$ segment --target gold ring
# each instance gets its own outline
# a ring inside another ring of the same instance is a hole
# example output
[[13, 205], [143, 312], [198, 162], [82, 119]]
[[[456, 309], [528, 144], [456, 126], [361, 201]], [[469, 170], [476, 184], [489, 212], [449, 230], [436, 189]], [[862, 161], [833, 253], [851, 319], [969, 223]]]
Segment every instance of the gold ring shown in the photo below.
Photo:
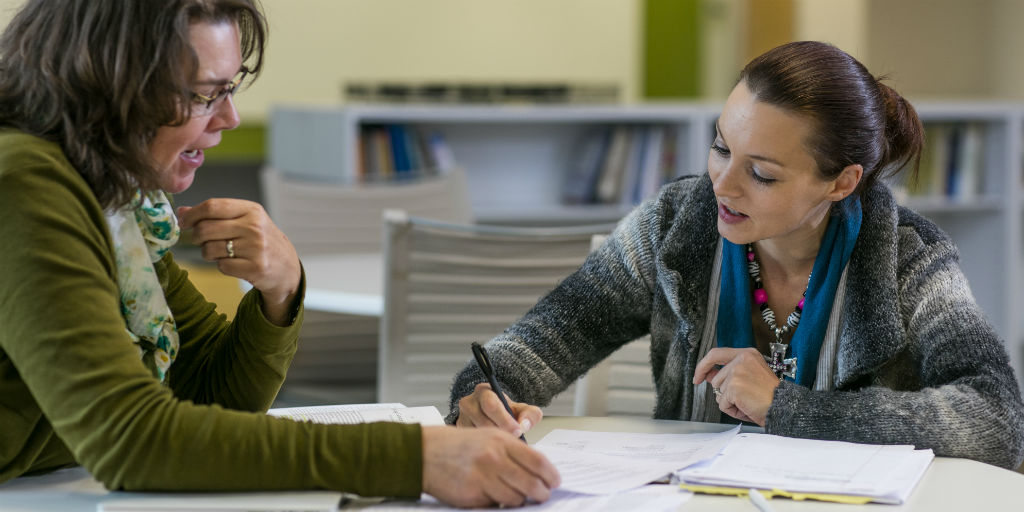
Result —
[[227, 257], [230, 258], [235, 258], [234, 243], [233, 239], [226, 241], [226, 245]]

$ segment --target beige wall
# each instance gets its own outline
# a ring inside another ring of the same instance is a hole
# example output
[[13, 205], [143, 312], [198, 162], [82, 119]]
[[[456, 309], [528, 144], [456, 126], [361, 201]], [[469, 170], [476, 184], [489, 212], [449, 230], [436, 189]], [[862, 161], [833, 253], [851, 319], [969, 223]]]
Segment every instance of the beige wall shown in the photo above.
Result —
[[990, 93], [999, 97], [1017, 99], [1024, 99], [1024, 32], [1021, 28], [1021, 24], [1024, 20], [1024, 0], [993, 0], [994, 8], [987, 14], [992, 31], [988, 61], [990, 68], [991, 88]]
[[[271, 30], [265, 74], [236, 101], [244, 120], [264, 119], [269, 105], [278, 101], [339, 102], [343, 82], [351, 80], [382, 80], [575, 81], [620, 84], [624, 99], [632, 100], [637, 97], [641, 58], [641, 0], [263, 0]], [[9, 21], [8, 10], [21, 4], [22, 0], [0, 0], [0, 23]]]
[[[639, 89], [641, 54], [641, 0], [274, 0], [263, 0], [272, 30], [266, 74], [237, 100], [246, 120], [264, 119], [269, 105], [278, 101], [339, 102], [343, 83], [352, 80], [553, 80], [612, 82], [620, 83], [626, 100], [636, 99]], [[911, 97], [983, 97], [1024, 98], [1024, 31], [1017, 29], [1024, 16], [1024, 0], [796, 0], [795, 38], [831, 41], [861, 59], [876, 74], [890, 73], [894, 87]], [[703, 39], [704, 49], [702, 88], [708, 97], [724, 97], [745, 61], [746, 3], [754, 0], [705, 0]], [[0, 23], [5, 24], [22, 0], [0, 0]]]
[[430, 80], [528, 81], [533, 80], [605, 82], [620, 83], [626, 99], [636, 98], [639, 75], [640, 2], [636, 0], [361, 0], [264, 0], [272, 35], [266, 74], [239, 102], [248, 111], [258, 111], [274, 101], [290, 99], [312, 102], [338, 101], [343, 82], [351, 80]]
[[[867, 27], [868, 3], [862, 0], [796, 0], [795, 40], [812, 40], [828, 42], [842, 49], [859, 60], [864, 60], [867, 48]], [[897, 2], [901, 0], [891, 0]]]
[[1000, 63], [993, 59], [990, 50], [995, 33], [990, 17], [999, 15], [998, 4], [992, 0], [868, 0], [868, 55], [864, 62], [874, 74], [891, 74], [891, 85], [908, 97], [988, 96], [996, 90], [992, 69]]

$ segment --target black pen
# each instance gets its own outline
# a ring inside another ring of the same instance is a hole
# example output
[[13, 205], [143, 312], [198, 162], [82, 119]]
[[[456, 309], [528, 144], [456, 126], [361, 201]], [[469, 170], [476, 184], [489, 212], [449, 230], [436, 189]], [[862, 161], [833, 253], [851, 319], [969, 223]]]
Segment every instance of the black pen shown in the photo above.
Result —
[[[471, 349], [479, 367], [487, 379], [493, 392], [495, 392], [507, 412], [515, 419], [515, 415], [505, 398], [504, 394], [501, 390], [486, 352], [482, 346], [476, 342], [471, 342]], [[527, 442], [524, 435], [520, 435], [520, 441]]]

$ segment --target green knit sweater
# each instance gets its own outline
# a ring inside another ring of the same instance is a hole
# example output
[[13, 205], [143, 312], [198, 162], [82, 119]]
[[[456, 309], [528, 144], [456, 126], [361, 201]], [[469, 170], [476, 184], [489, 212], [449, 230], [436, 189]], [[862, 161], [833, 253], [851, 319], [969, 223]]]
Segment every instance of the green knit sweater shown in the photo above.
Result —
[[155, 266], [180, 334], [179, 356], [169, 371], [168, 386], [161, 385], [146, 369], [126, 332], [120, 308], [113, 248], [103, 211], [83, 178], [75, 171], [57, 145], [12, 129], [0, 129], [0, 432], [0, 481], [80, 463], [110, 489], [143, 490], [251, 490], [328, 488], [368, 495], [419, 497], [423, 477], [420, 426], [381, 423], [368, 425], [318, 425], [265, 416], [295, 351], [302, 310], [292, 326], [276, 327], [262, 316], [259, 293], [251, 290], [242, 300], [233, 323], [215, 312], [169, 255]]

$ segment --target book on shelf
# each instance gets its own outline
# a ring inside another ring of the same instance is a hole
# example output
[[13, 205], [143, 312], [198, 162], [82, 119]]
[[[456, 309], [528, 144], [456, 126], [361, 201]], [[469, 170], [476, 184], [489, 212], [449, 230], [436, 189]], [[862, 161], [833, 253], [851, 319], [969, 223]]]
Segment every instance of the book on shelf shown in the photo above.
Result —
[[913, 198], [937, 198], [947, 201], [966, 202], [981, 196], [984, 186], [985, 152], [986, 129], [984, 123], [968, 122], [935, 122], [925, 124], [925, 145], [922, 151], [918, 173], [916, 180], [911, 180], [909, 176], [899, 177], [893, 185], [898, 194]]
[[359, 166], [353, 181], [362, 182], [382, 182], [411, 179], [449, 172], [457, 166], [454, 157], [443, 135], [438, 131], [426, 132], [418, 127], [401, 124], [392, 124], [380, 125], [368, 124], [361, 126], [357, 148], [361, 153], [358, 160]]
[[436, 81], [422, 82], [383, 82], [362, 81], [347, 83], [342, 90], [346, 100], [363, 103], [472, 104], [613, 104], [619, 101], [619, 85], [612, 83], [547, 82], [451, 82]]
[[621, 125], [607, 126], [586, 132], [575, 146], [562, 191], [562, 199], [565, 204], [585, 205], [590, 204], [618, 204], [625, 207], [630, 207], [655, 194], [659, 188], [674, 176], [676, 165], [675, 144], [676, 132], [674, 127], [655, 124], [651, 125]]

